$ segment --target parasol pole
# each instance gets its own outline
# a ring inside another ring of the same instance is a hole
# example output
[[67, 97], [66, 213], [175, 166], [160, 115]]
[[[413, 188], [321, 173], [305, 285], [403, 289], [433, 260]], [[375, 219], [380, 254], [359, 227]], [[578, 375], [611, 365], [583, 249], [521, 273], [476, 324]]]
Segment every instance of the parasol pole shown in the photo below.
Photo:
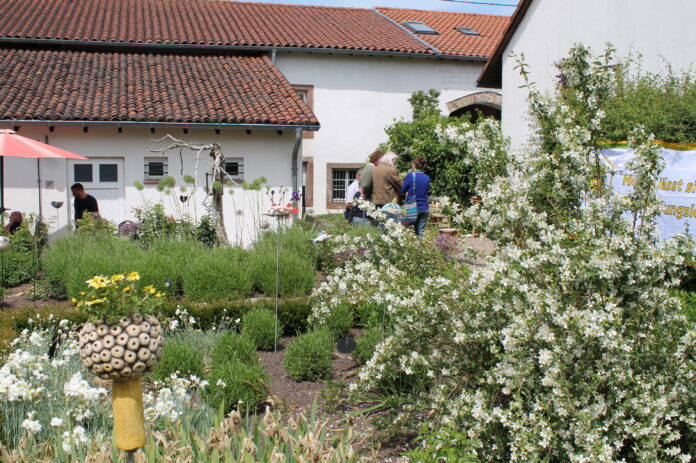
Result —
[[0, 223], [4, 224], [4, 217], [1, 216], [5, 213], [4, 200], [4, 156], [0, 156], [0, 217], [2, 217], [2, 220], [0, 220]]
[[38, 194], [38, 221], [42, 223], [42, 196], [41, 179], [40, 158], [37, 158], [37, 172]]

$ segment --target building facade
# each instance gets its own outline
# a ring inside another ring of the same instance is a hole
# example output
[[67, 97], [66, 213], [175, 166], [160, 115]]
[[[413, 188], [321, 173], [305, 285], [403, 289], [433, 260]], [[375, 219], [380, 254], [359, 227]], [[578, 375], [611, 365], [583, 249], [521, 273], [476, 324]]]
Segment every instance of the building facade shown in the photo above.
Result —
[[688, 0], [667, 0], [658, 3], [648, 0], [626, 0], [569, 2], [560, 0], [522, 0], [512, 18], [508, 28], [479, 79], [479, 86], [502, 89], [502, 125], [504, 133], [511, 138], [514, 147], [524, 146], [530, 134], [526, 116], [527, 110], [527, 89], [521, 88], [523, 81], [517, 68], [517, 56], [523, 55], [529, 71], [529, 80], [545, 91], [551, 90], [557, 81], [558, 72], [554, 64], [563, 58], [574, 44], [582, 43], [592, 48], [595, 53], [602, 53], [609, 42], [615, 48], [618, 56], [642, 55], [641, 70], [654, 73], [666, 72], [669, 64], [674, 71], [686, 70], [695, 63], [696, 31], [691, 23], [696, 16], [696, 2]]

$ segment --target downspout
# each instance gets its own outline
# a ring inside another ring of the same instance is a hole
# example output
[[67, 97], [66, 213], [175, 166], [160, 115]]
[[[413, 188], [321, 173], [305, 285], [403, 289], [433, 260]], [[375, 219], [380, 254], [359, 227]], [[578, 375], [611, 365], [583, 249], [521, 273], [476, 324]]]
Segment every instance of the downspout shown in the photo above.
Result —
[[302, 130], [296, 127], [295, 132], [295, 141], [292, 154], [292, 184], [293, 192], [300, 192], [298, 182], [298, 157], [301, 144], [302, 140]]
[[271, 51], [271, 60], [272, 64], [276, 65], [276, 57], [277, 49], [275, 48], [274, 47]]

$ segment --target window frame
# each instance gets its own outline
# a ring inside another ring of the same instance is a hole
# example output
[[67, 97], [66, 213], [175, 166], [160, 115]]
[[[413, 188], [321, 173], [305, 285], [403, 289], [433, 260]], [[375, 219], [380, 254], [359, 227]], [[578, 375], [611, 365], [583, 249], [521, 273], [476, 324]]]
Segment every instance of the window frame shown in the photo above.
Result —
[[[225, 181], [229, 180], [231, 179], [234, 183], [239, 184], [243, 183], [245, 178], [244, 165], [244, 157], [226, 157], [224, 161], [224, 170], [226, 174]], [[233, 175], [229, 174], [227, 170], [227, 163], [232, 163], [237, 162], [237, 174]]]
[[[333, 201], [333, 174], [334, 170], [353, 170], [357, 171], [363, 167], [365, 163], [327, 163], [326, 178], [326, 209], [344, 209], [346, 206], [346, 202]], [[347, 183], [346, 188], [349, 187]]]
[[462, 34], [468, 36], [481, 36], [481, 33], [475, 29], [467, 27], [456, 27], [455, 29]]
[[[295, 84], [291, 84], [291, 86], [299, 95], [302, 91], [306, 96], [306, 98], [302, 98], [312, 111], [314, 111], [314, 85]], [[315, 135], [315, 131], [304, 130], [302, 134], [302, 139], [313, 139]]]
[[[155, 157], [144, 157], [144, 184], [158, 184], [161, 180], [165, 178], [169, 175], [168, 168], [168, 157], [164, 156], [159, 156]], [[156, 163], [158, 162], [162, 162], [162, 175], [155, 175], [151, 174], [150, 169], [150, 163]]]
[[[405, 21], [401, 23], [405, 27], [411, 32], [416, 34], [433, 35], [441, 35], [438, 31], [430, 26], [424, 22], [420, 21]], [[416, 25], [423, 26], [423, 29], [419, 30]]]

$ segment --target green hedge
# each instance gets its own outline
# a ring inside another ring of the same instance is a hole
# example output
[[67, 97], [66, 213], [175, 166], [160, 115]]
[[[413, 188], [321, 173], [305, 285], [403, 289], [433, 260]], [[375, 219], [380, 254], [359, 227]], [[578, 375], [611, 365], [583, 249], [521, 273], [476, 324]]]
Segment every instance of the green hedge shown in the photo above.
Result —
[[[151, 284], [171, 296], [184, 296], [191, 300], [202, 302], [211, 302], [217, 300], [235, 300], [251, 296], [254, 289], [268, 296], [274, 296], [276, 283], [276, 234], [265, 234], [251, 251], [238, 248], [209, 248], [195, 241], [173, 240], [154, 240], [145, 244], [126, 238], [100, 234], [78, 234], [55, 241], [44, 253], [43, 262], [51, 288], [64, 291], [68, 297], [74, 297], [84, 289], [85, 281], [94, 276], [136, 271], [140, 272], [142, 284]], [[308, 295], [315, 286], [317, 257], [316, 250], [311, 244], [309, 232], [293, 227], [282, 231], [281, 244], [280, 295], [291, 297]], [[32, 275], [31, 271], [13, 278], [11, 284], [25, 280]], [[31, 263], [31, 253], [23, 253], [20, 258]], [[26, 261], [16, 265], [11, 263], [13, 268], [19, 266], [26, 269]]]

